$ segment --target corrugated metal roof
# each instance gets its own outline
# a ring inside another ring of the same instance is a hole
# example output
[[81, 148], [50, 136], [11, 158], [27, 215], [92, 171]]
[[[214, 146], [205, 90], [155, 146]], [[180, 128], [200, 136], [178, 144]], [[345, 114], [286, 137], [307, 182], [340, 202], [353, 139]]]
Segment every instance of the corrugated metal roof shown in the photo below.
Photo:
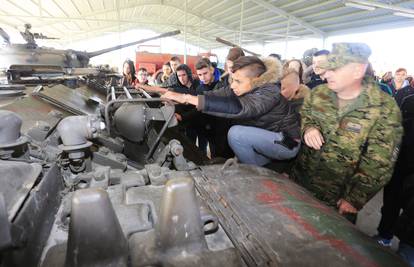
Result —
[[[331, 0], [325, 1], [313, 0], [195, 0], [58, 0], [0, 0], [1, 5], [0, 16], [0, 25], [5, 25], [22, 28], [25, 23], [31, 23], [34, 31], [50, 36], [61, 38], [61, 42], [79, 40], [101, 35], [110, 32], [139, 28], [151, 29], [157, 32], [164, 32], [178, 29], [182, 31], [187, 30], [187, 42], [207, 48], [214, 48], [223, 46], [215, 41], [216, 36], [237, 43], [240, 39], [240, 28], [242, 43], [253, 42], [261, 43], [277, 40], [286, 40], [286, 34], [289, 40], [312, 37], [321, 38], [341, 33], [356, 32], [385, 28], [414, 25], [414, 2], [393, 0], [387, 1], [368, 1], [358, 0], [346, 1]], [[398, 16], [393, 13], [401, 11], [413, 17]], [[184, 33], [177, 38], [184, 39]], [[345, 5], [349, 2], [355, 6]]]

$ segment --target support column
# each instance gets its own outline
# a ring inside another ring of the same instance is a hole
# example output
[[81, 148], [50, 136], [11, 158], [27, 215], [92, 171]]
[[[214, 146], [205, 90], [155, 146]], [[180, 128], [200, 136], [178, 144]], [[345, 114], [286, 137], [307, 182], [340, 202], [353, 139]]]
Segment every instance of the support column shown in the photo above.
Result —
[[323, 49], [326, 49], [327, 44], [327, 40], [325, 39], [328, 39], [324, 36], [323, 35], [322, 42]]
[[187, 64], [187, 4], [188, 0], [185, 0], [185, 17], [184, 34], [184, 64]]
[[290, 29], [290, 16], [288, 19], [286, 31], [285, 44], [284, 58], [287, 59], [288, 45], [288, 41]]
[[200, 49], [201, 43], [201, 30], [202, 24], [202, 20], [200, 17], [199, 21], [199, 25], [198, 36], [198, 54], [200, 54], [200, 50], [201, 48]]
[[243, 26], [244, 4], [244, 0], [241, 0], [241, 13], [240, 18], [239, 35], [239, 43], [238, 41], [240, 48], [242, 45], [242, 34]]

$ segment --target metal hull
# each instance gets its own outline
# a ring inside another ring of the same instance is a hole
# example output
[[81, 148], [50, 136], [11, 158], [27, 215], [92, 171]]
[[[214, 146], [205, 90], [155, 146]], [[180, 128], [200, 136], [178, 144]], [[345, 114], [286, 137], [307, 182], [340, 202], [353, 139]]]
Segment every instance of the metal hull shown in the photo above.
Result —
[[[96, 98], [106, 103], [106, 95], [83, 87], [74, 90], [58, 84], [32, 93], [33, 88], [27, 89], [27, 96], [18, 98], [0, 108], [18, 113], [23, 121], [21, 132], [32, 137], [32, 146], [40, 147], [42, 152], [46, 153], [41, 176], [35, 178], [36, 182], [15, 216], [9, 223], [12, 229], [25, 229], [13, 237], [13, 245], [1, 251], [0, 266], [252, 266], [407, 266], [396, 254], [378, 245], [333, 210], [312, 197], [308, 192], [291, 181], [268, 169], [235, 163], [222, 165], [198, 166], [186, 169], [186, 162], [171, 161], [170, 165], [144, 157], [155, 137], [146, 137], [139, 143], [106, 136], [91, 140], [92, 146], [86, 151], [88, 168], [81, 172], [74, 172], [65, 162], [57, 129], [62, 119], [74, 114], [81, 115], [101, 114]], [[164, 136], [153, 157], [171, 160], [173, 154], [162, 155], [171, 144]]]

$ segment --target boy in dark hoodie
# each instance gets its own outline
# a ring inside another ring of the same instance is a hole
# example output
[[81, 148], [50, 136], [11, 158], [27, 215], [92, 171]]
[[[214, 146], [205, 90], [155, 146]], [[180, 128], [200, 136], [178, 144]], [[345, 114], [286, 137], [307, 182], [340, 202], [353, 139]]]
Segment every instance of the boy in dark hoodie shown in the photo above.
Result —
[[[190, 138], [195, 143], [198, 136], [198, 145], [200, 150], [207, 154], [207, 141], [210, 145], [210, 149], [211, 157], [221, 157], [225, 158], [233, 156], [231, 150], [228, 146], [226, 136], [229, 125], [224, 121], [218, 119], [218, 118], [199, 112], [193, 105], [176, 105], [177, 118], [185, 129], [186, 136]], [[204, 83], [202, 84], [200, 80], [193, 80], [191, 70], [187, 65], [183, 64], [177, 68], [176, 74], [178, 82], [176, 86], [172, 87], [170, 91], [172, 91], [183, 94], [187, 94], [195, 96], [203, 94], [208, 91], [211, 91], [218, 81], [217, 74], [212, 76], [209, 84]]]
[[[197, 89], [200, 84], [199, 80], [194, 80], [193, 78], [191, 69], [185, 64], [182, 64], [177, 67], [176, 71], [173, 75], [177, 75], [177, 84], [168, 89], [172, 91], [180, 93], [193, 95], [197, 95]], [[187, 124], [200, 113], [193, 107], [185, 105], [176, 105], [176, 116], [179, 122], [183, 122]]]
[[192, 72], [189, 66], [185, 64], [182, 64], [177, 67], [176, 71], [173, 75], [177, 75], [177, 84], [173, 86], [171, 86], [172, 91], [194, 95], [196, 95], [196, 91], [200, 84], [200, 81], [197, 79], [193, 79]]

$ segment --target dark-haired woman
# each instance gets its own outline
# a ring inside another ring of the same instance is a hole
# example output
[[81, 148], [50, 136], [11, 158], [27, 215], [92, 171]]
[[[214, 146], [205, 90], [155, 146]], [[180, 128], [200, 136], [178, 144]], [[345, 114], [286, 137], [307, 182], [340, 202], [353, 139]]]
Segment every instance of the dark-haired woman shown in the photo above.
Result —
[[162, 68], [163, 69], [159, 71], [156, 77], [156, 85], [160, 86], [164, 86], [167, 84], [168, 80], [172, 73], [172, 69], [169, 62], [167, 62], [163, 64]]
[[304, 84], [303, 76], [304, 76], [304, 66], [303, 62], [297, 59], [292, 59], [288, 61], [283, 65], [283, 72], [285, 72], [289, 69], [292, 69], [299, 73], [300, 84]]
[[136, 76], [135, 75], [135, 69], [134, 62], [130, 60], [126, 60], [123, 64], [123, 77], [121, 80], [121, 86], [134, 87], [138, 82], [138, 80]]

